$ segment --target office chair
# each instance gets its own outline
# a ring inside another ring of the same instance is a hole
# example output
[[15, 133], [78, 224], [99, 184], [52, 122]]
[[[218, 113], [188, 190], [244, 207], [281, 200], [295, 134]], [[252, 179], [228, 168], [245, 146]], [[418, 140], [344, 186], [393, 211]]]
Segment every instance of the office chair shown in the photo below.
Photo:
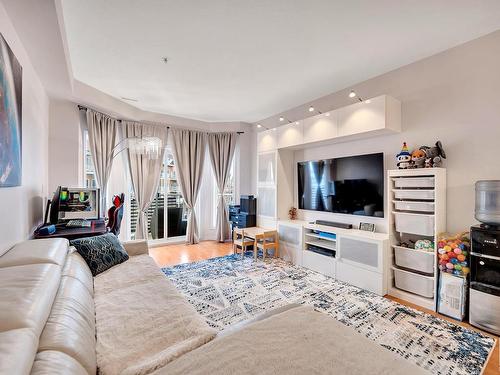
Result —
[[124, 209], [124, 203], [125, 197], [123, 192], [119, 195], [115, 195], [113, 198], [113, 206], [110, 207], [108, 211], [108, 220], [107, 225], [108, 231], [118, 236], [120, 232], [121, 222], [123, 217]]

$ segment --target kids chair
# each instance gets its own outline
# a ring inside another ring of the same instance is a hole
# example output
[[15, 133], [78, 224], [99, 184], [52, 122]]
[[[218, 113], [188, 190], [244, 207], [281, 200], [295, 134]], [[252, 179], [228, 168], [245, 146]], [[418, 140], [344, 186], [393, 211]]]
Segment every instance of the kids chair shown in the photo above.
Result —
[[263, 259], [265, 259], [267, 251], [270, 249], [274, 249], [274, 257], [278, 259], [279, 253], [279, 247], [278, 232], [274, 230], [275, 231], [267, 231], [262, 234], [256, 235], [255, 242], [256, 246], [255, 253], [255, 258], [259, 248], [263, 253]]
[[[233, 235], [233, 254], [237, 254], [238, 252], [238, 248], [241, 248], [241, 252], [242, 258], [243, 259], [247, 246], [251, 246], [254, 245], [254, 241], [248, 238], [245, 238], [245, 234], [243, 229], [238, 228], [234, 228]], [[254, 248], [254, 252], [256, 251]]]
[[108, 220], [107, 225], [108, 231], [118, 236], [120, 232], [121, 222], [123, 217], [124, 205], [124, 201], [125, 197], [123, 192], [122, 194], [113, 196], [113, 206], [110, 207], [108, 211]]

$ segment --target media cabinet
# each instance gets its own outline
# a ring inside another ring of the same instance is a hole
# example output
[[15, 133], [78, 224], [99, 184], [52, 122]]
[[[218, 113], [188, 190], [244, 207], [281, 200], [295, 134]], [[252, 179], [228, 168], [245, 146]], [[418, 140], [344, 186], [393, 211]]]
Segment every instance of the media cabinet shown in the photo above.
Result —
[[382, 296], [386, 294], [388, 289], [390, 260], [389, 255], [389, 234], [375, 233], [352, 229], [346, 229], [314, 224], [303, 221], [294, 220], [292, 221], [278, 221], [278, 230], [280, 235], [281, 257], [285, 260], [334, 278], [373, 292]]

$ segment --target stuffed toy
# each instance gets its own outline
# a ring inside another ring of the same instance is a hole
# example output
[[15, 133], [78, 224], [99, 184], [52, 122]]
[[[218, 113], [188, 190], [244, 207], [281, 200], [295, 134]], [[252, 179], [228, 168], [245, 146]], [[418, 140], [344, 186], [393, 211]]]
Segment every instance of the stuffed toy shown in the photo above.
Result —
[[420, 149], [418, 149], [413, 151], [411, 156], [412, 168], [424, 168], [426, 158], [426, 154], [424, 150]]
[[408, 148], [406, 142], [404, 142], [403, 145], [401, 152], [398, 154], [396, 156], [397, 165], [398, 169], [407, 169], [410, 167], [411, 163], [411, 155], [408, 150]]
[[446, 155], [444, 150], [440, 141], [437, 141], [434, 147], [423, 146], [419, 148], [424, 151], [426, 156], [425, 157], [425, 168], [437, 167], [441, 167], [443, 159], [446, 159]]

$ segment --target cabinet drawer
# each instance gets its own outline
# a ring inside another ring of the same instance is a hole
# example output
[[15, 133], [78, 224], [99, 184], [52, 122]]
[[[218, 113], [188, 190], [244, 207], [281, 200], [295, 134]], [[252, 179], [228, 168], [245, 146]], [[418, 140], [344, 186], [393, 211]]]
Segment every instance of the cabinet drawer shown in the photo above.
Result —
[[395, 178], [394, 183], [396, 188], [434, 188], [434, 177], [406, 177], [402, 178]]
[[335, 277], [336, 262], [335, 258], [317, 254], [313, 252], [305, 249], [302, 253], [302, 266], [330, 277]]

